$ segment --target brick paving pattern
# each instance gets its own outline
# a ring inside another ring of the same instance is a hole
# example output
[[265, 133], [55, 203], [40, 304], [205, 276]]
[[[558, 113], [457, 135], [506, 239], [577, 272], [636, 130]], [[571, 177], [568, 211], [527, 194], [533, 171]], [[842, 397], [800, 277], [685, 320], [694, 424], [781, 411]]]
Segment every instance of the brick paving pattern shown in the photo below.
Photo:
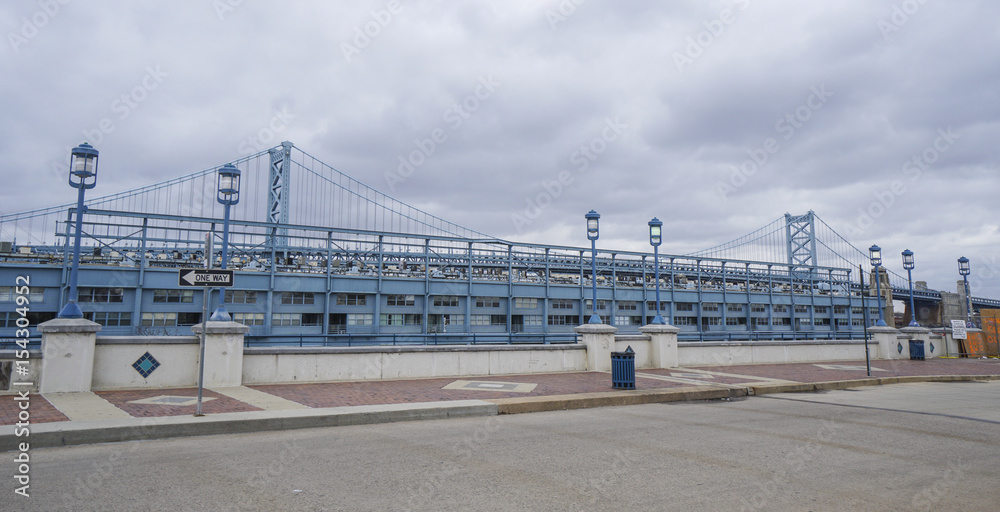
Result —
[[[59, 411], [39, 394], [30, 394], [29, 408], [28, 411], [30, 415], [29, 423], [44, 423], [68, 421], [68, 418]], [[19, 395], [5, 395], [0, 398], [0, 425], [15, 425], [18, 421], [18, 415], [20, 412], [19, 402], [13, 399]]]
[[[197, 397], [197, 388], [177, 388], [169, 389], [126, 390], [122, 391], [99, 391], [94, 393], [134, 417], [149, 417], [192, 415], [198, 410], [196, 405], [185, 406], [150, 404], [134, 404], [129, 401], [155, 397], [163, 395]], [[206, 389], [203, 392], [203, 397], [213, 397], [215, 400], [203, 401], [202, 410], [204, 414], [215, 414], [219, 413], [257, 411], [261, 409]]]
[[[475, 377], [455, 377], [413, 380], [277, 385], [249, 386], [255, 389], [315, 408], [346, 406], [476, 399], [490, 399], [557, 395], [606, 391], [612, 391], [610, 374], [599, 372], [574, 372], [572, 373], [489, 376]], [[457, 380], [496, 382], [538, 383], [531, 393], [504, 392], [479, 390], [448, 390], [440, 388]], [[662, 389], [684, 386], [681, 384], [637, 377], [637, 387], [644, 389]]]
[[[314, 408], [477, 399], [492, 399], [560, 395], [612, 391], [610, 373], [596, 372], [574, 372], [568, 373], [434, 378], [427, 379], [249, 386], [255, 389]], [[687, 383], [672, 382], [642, 377], [642, 373], [668, 376], [691, 373], [692, 369], [727, 374], [699, 377], [684, 374], [677, 377], [713, 384], [744, 384], [768, 378], [807, 383], [867, 378], [864, 360], [811, 363], [769, 364], [666, 369], [637, 369], [637, 389], [664, 389], [691, 386]], [[947, 375], [1000, 375], [1000, 359], [932, 359], [927, 361], [904, 360], [872, 360], [872, 377]], [[119, 391], [100, 391], [95, 393], [134, 417], [182, 416], [195, 414], [196, 406], [134, 404], [129, 401], [165, 395], [196, 397], [197, 388], [175, 388]], [[480, 390], [450, 390], [441, 388], [457, 380], [538, 384], [530, 393], [522, 393]], [[254, 411], [261, 409], [206, 389], [203, 396], [216, 398], [203, 403], [203, 412], [207, 414]], [[39, 394], [31, 394], [30, 410], [32, 423], [60, 422], [69, 420]], [[19, 410], [13, 395], [0, 396], [0, 425], [16, 424]], [[816, 365], [828, 365], [836, 368], [823, 368]]]

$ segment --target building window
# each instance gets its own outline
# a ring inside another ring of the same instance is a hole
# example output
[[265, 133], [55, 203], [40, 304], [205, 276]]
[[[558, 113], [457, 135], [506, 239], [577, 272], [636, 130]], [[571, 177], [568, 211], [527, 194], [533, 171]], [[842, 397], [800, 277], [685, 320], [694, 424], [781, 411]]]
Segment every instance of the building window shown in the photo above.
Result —
[[550, 299], [550, 309], [561, 309], [570, 310], [574, 309], [575, 305], [575, 301], [572, 299]]
[[400, 326], [404, 325], [411, 326], [415, 326], [422, 325], [422, 315], [418, 314], [380, 314], [380, 325], [385, 326]]
[[726, 326], [746, 326], [746, 318], [742, 317], [730, 317], [726, 319]]
[[[656, 312], [656, 301], [647, 302], [647, 310]], [[669, 302], [664, 301], [660, 301], [660, 311], [664, 311], [668, 310]]]
[[182, 326], [190, 326], [195, 325], [201, 322], [201, 312], [193, 313], [182, 312], [177, 314], [177, 325]]
[[360, 314], [347, 314], [347, 325], [356, 326], [369, 326], [373, 324], [373, 314], [369, 314], [367, 313], [363, 314], [359, 313]]
[[632, 301], [619, 301], [617, 304], [618, 311], [638, 311], [638, 302]]
[[721, 325], [721, 321], [722, 321], [721, 317], [702, 317], [702, 325], [707, 326], [717, 326]]
[[615, 319], [616, 325], [625, 326], [642, 325], [642, 317], [634, 316], [616, 315]]
[[479, 314], [470, 316], [470, 325], [479, 326], [506, 326], [506, 315], [497, 315]]
[[264, 313], [231, 313], [234, 321], [249, 326], [264, 326]]
[[345, 306], [363, 306], [367, 304], [367, 295], [363, 294], [345, 294], [341, 293], [336, 296], [336, 305]]
[[391, 294], [386, 296], [387, 306], [414, 306], [415, 302], [415, 295], [399, 295]]
[[694, 303], [680, 302], [681, 303], [676, 303], [676, 311], [694, 311]]
[[775, 318], [773, 319], [772, 320], [772, 325], [775, 326], [791, 326], [791, 319], [789, 318]]
[[119, 303], [123, 302], [123, 288], [95, 288], [87, 287], [78, 289], [78, 303]]
[[302, 315], [298, 313], [274, 313], [272, 316], [272, 327], [294, 326], [298, 326], [302, 325]]
[[173, 326], [177, 326], [177, 313], [168, 313], [159, 312], [155, 313], [142, 313], [141, 324], [144, 327], [152, 327]]
[[[597, 300], [597, 310], [605, 310], [607, 307], [607, 300]], [[592, 311], [592, 305], [593, 301], [590, 299], [585, 299], [585, 306], [588, 311]]]
[[773, 306], [772, 304], [772, 312], [775, 313], [787, 313], [788, 309], [787, 305], [778, 304], [774, 304]]
[[433, 306], [438, 307], [459, 307], [459, 297], [455, 296], [434, 296], [432, 300]]
[[282, 292], [281, 294], [280, 303], [288, 305], [307, 305], [314, 304], [314, 294], [305, 292]]
[[837, 318], [837, 326], [842, 326], [840, 327], [848, 326], [850, 321], [846, 318]]
[[533, 309], [537, 308], [538, 304], [538, 298], [532, 298], [516, 297], [515, 300], [515, 308], [522, 309]]
[[548, 325], [576, 325], [579, 321], [578, 316], [574, 315], [548, 315]]
[[808, 312], [808, 307], [805, 305], [795, 305], [794, 308], [794, 312], [797, 314], [807, 314]]
[[741, 304], [728, 304], [727, 307], [727, 311], [730, 312], [743, 312], [743, 305]]
[[853, 315], [863, 315], [863, 307], [852, 306], [851, 311]]
[[756, 313], [765, 313], [766, 311], [766, 305], [762, 304], [752, 304], [751, 307], [751, 312]]
[[523, 315], [523, 326], [539, 326], [543, 325], [544, 319], [543, 315]]
[[674, 325], [679, 326], [692, 326], [696, 325], [696, 317], [675, 317], [673, 321]]
[[720, 310], [720, 306], [719, 303], [703, 303], [702, 306], [702, 311], [705, 312], [716, 312]]
[[499, 308], [501, 303], [500, 297], [475, 297], [475, 306], [478, 308]]
[[256, 304], [258, 291], [234, 290], [226, 290], [225, 295], [225, 302], [229, 304]]
[[758, 318], [756, 317], [751, 319], [751, 324], [753, 329], [758, 329], [764, 327], [769, 327], [768, 318]]
[[825, 306], [815, 306], [814, 308], [814, 312], [816, 315], [825, 314], [829, 314], [829, 307]]
[[194, 290], [177, 290], [157, 289], [153, 291], [153, 303], [193, 303]]
[[846, 314], [847, 310], [847, 306], [841, 305], [836, 305], [838, 306], [834, 306], [834, 313], [838, 315], [845, 314]]
[[[7, 287], [0, 287], [0, 303], [15, 302], [19, 294], [14, 293], [15, 291], [15, 287], [5, 286]], [[29, 302], [34, 303], [42, 302], [44, 299], [44, 288], [40, 287], [29, 287], [28, 292], [28, 298]]]
[[106, 327], [114, 327], [131, 326], [131, 312], [88, 312], [84, 313], [84, 317], [99, 324]]

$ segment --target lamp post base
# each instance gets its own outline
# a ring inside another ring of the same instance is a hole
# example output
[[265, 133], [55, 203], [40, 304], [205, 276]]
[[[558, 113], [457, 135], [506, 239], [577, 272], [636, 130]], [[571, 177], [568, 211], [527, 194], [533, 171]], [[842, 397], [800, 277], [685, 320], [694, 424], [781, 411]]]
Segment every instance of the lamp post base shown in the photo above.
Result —
[[81, 310], [77, 303], [73, 301], [69, 301], [60, 311], [57, 316], [59, 318], [84, 318]]
[[590, 318], [588, 322], [590, 324], [602, 324], [602, 321], [600, 317], [595, 312]]
[[879, 327], [886, 327], [888, 326], [884, 319], [882, 319], [880, 318], [876, 323], [875, 325]]
[[665, 325], [666, 323], [664, 319], [661, 315], [657, 314], [652, 320], [652, 324], [657, 325]]
[[231, 321], [231, 318], [227, 310], [223, 306], [219, 306], [213, 313], [209, 319], [211, 321]]

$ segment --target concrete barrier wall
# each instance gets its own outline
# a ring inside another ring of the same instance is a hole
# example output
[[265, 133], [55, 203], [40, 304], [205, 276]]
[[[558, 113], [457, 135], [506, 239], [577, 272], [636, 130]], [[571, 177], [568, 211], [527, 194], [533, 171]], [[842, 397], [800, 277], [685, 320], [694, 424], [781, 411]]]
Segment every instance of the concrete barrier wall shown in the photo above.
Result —
[[[160, 337], [133, 337], [99, 337], [96, 342], [92, 385], [94, 390], [149, 388], [191, 387], [197, 386], [199, 347], [199, 339], [194, 336]], [[148, 351], [161, 365], [144, 379], [131, 365], [146, 353]]]
[[581, 345], [531, 345], [525, 346], [379, 347], [325, 348], [245, 348], [243, 366], [243, 385], [297, 382], [315, 382], [349, 380], [373, 380], [406, 378], [474, 376], [581, 371], [586, 370], [586, 349]]
[[[863, 360], [865, 356], [864, 342], [859, 341], [835, 341], [815, 342], [811, 341], [713, 342], [679, 342], [679, 358], [681, 367], [775, 363]], [[869, 343], [870, 356], [873, 360], [879, 357], [877, 343]]]

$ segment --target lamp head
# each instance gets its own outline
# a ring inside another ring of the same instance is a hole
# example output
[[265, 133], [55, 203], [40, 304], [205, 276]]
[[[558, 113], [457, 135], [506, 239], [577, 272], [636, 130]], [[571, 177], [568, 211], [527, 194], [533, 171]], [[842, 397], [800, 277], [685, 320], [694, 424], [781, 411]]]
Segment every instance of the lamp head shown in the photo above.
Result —
[[600, 214], [593, 210], [584, 215], [587, 220], [587, 235], [589, 240], [597, 240], [599, 237], [599, 224]]
[[88, 143], [85, 142], [71, 150], [71, 162], [69, 180], [69, 184], [75, 188], [92, 189], [96, 184], [98, 158], [99, 152]]
[[970, 263], [969, 259], [963, 256], [958, 259], [959, 271], [960, 275], [966, 276], [971, 273]]
[[647, 223], [649, 224], [650, 243], [652, 246], [657, 247], [661, 245], [662, 241], [662, 227], [663, 223], [655, 217]]
[[878, 245], [873, 245], [869, 248], [870, 258], [872, 266], [877, 266], [881, 265], [881, 249]]
[[902, 252], [903, 265], [904, 269], [908, 270], [912, 270], [915, 266], [914, 257], [914, 253], [908, 249], [907, 249]]
[[217, 199], [220, 204], [227, 205], [234, 205], [239, 202], [240, 184], [241, 171], [232, 164], [227, 164], [218, 170], [218, 194]]

